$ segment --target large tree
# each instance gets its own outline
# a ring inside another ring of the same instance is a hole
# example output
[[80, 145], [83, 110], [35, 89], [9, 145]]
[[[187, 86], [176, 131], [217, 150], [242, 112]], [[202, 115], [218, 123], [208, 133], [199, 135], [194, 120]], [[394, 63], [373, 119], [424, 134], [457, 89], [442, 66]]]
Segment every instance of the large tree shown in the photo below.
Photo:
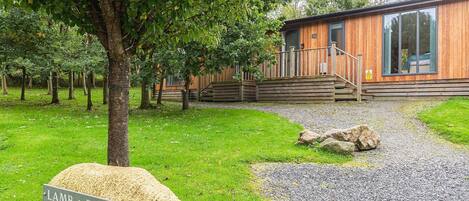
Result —
[[216, 40], [220, 29], [217, 22], [222, 18], [227, 19], [234, 19], [243, 17], [250, 10], [249, 0], [215, 0], [211, 1], [193, 0], [132, 1], [128, 0], [28, 0], [21, 1], [1, 0], [11, 5], [17, 4], [47, 11], [48, 13], [70, 25], [78, 25], [82, 31], [96, 35], [108, 53], [109, 67], [109, 115], [108, 138], [108, 165], [129, 166], [128, 133], [129, 65], [129, 57], [135, 53], [136, 46], [150, 40], [156, 41], [172, 37], [182, 40]]
[[139, 49], [136, 55], [132, 58], [132, 62], [135, 72], [132, 79], [140, 83], [141, 87], [141, 98], [140, 109], [148, 109], [152, 107], [151, 104], [150, 91], [153, 84], [157, 82], [157, 78], [158, 64], [155, 60], [155, 55], [153, 49], [146, 50], [142, 49]]
[[305, 11], [306, 15], [311, 16], [324, 14], [336, 12], [346, 10], [363, 7], [369, 4], [369, 0], [307, 0]]
[[[21, 72], [22, 81], [21, 100], [25, 100], [25, 88], [27, 76], [31, 76], [30, 70], [35, 66], [41, 65], [40, 62], [44, 60], [40, 59], [44, 54], [45, 49], [43, 46], [46, 39], [44, 32], [43, 34], [44, 29], [43, 22], [38, 14], [21, 9], [13, 8], [6, 10], [0, 10], [0, 36], [0, 55], [3, 68], [2, 72], [5, 77], [7, 67], [16, 67], [17, 70]], [[4, 78], [4, 84], [6, 87], [6, 81]]]
[[271, 62], [275, 60], [274, 52], [281, 41], [278, 31], [281, 25], [280, 21], [268, 17], [267, 13], [277, 5], [278, 1], [264, 1], [262, 2], [252, 2], [253, 7], [247, 17], [233, 22], [229, 21], [223, 21], [226, 28], [218, 42], [213, 44], [202, 43], [197, 41], [186, 42], [182, 42], [176, 50], [168, 51], [180, 56], [182, 63], [175, 66], [172, 75], [184, 80], [184, 89], [182, 92], [182, 110], [189, 109], [190, 88], [193, 77], [216, 73], [228, 67], [236, 67], [240, 70], [236, 77], [241, 79], [243, 72], [249, 72], [261, 79], [258, 66], [267, 61]]

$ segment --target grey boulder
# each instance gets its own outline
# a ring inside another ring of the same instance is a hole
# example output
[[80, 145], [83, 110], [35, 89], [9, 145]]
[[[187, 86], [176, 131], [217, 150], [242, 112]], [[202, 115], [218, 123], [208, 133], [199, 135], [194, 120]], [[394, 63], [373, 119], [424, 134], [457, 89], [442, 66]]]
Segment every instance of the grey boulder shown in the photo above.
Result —
[[375, 149], [380, 143], [380, 136], [366, 125], [359, 125], [346, 129], [333, 129], [328, 131], [322, 135], [319, 139], [319, 141], [323, 141], [330, 138], [340, 141], [350, 142], [356, 145], [357, 149], [361, 151]]
[[352, 154], [355, 150], [355, 144], [350, 142], [342, 141], [337, 140], [333, 138], [329, 138], [320, 143], [319, 147], [326, 150], [337, 153], [342, 154]]
[[307, 145], [312, 144], [318, 141], [318, 139], [322, 136], [312, 131], [305, 129], [300, 134], [298, 139], [297, 144]]

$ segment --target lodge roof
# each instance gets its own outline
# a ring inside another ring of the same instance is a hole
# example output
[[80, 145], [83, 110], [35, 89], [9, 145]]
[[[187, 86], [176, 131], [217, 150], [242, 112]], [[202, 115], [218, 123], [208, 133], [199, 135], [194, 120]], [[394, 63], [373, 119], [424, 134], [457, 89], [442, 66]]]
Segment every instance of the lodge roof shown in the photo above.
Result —
[[362, 8], [343, 11], [327, 14], [307, 17], [296, 19], [291, 20], [287, 20], [282, 28], [282, 30], [294, 29], [302, 25], [316, 22], [321, 21], [333, 21], [340, 20], [345, 18], [376, 14], [386, 13], [399, 11], [411, 9], [415, 9], [424, 7], [433, 6], [440, 4], [453, 2], [459, 0], [407, 0], [409, 1], [404, 1], [382, 5]]

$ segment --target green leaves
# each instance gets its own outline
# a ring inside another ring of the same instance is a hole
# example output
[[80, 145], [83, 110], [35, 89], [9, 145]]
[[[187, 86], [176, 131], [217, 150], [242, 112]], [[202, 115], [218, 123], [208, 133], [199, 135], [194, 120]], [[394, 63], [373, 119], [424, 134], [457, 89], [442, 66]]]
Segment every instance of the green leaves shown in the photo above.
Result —
[[355, 8], [359, 8], [368, 5], [369, 1], [367, 0], [314, 0], [308, 0], [307, 5], [305, 10], [307, 15], [309, 16], [318, 15], [347, 10]]
[[[8, 10], [2, 10], [0, 17], [0, 36], [0, 56], [2, 59], [0, 63], [3, 68], [4, 73], [8, 73], [6, 66], [15, 67], [18, 69], [26, 68], [28, 72], [36, 64], [42, 61], [40, 57], [44, 54], [43, 47], [47, 39], [44, 34], [43, 23], [40, 16], [33, 12], [17, 8], [13, 8]], [[11, 73], [15, 73], [14, 69], [9, 69]]]
[[[37, 13], [23, 8], [11, 7], [7, 10], [3, 10], [0, 14], [0, 29], [5, 31], [0, 32], [0, 61], [3, 73], [17, 75], [21, 75], [18, 71], [23, 68], [31, 75], [41, 75], [48, 76], [51, 70], [63, 70], [82, 71], [85, 67], [96, 72], [103, 72], [107, 61], [104, 49], [98, 41], [96, 37], [89, 36], [87, 42], [84, 35], [80, 33], [78, 27], [70, 27], [59, 21], [55, 21], [49, 16], [42, 13]], [[16, 68], [16, 71], [10, 67]]]

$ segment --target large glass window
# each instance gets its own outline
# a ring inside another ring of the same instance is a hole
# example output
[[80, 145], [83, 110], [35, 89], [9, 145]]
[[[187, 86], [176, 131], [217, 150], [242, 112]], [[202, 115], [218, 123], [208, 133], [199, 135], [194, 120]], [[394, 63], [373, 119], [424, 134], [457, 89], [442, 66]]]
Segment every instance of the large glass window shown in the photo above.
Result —
[[184, 80], [178, 76], [174, 75], [171, 75], [166, 78], [166, 85], [169, 86], [177, 86], [182, 85], [184, 84]]
[[436, 9], [433, 8], [421, 10], [399, 13], [395, 14], [385, 15], [383, 19], [384, 54], [383, 57], [384, 64], [383, 74], [387, 75], [394, 74], [408, 74], [429, 73], [436, 72]]
[[336, 44], [339, 49], [345, 50], [345, 41], [344, 24], [343, 22], [340, 22], [336, 23], [331, 23], [329, 26], [329, 46], [332, 45], [332, 42], [336, 42], [338, 44]]

